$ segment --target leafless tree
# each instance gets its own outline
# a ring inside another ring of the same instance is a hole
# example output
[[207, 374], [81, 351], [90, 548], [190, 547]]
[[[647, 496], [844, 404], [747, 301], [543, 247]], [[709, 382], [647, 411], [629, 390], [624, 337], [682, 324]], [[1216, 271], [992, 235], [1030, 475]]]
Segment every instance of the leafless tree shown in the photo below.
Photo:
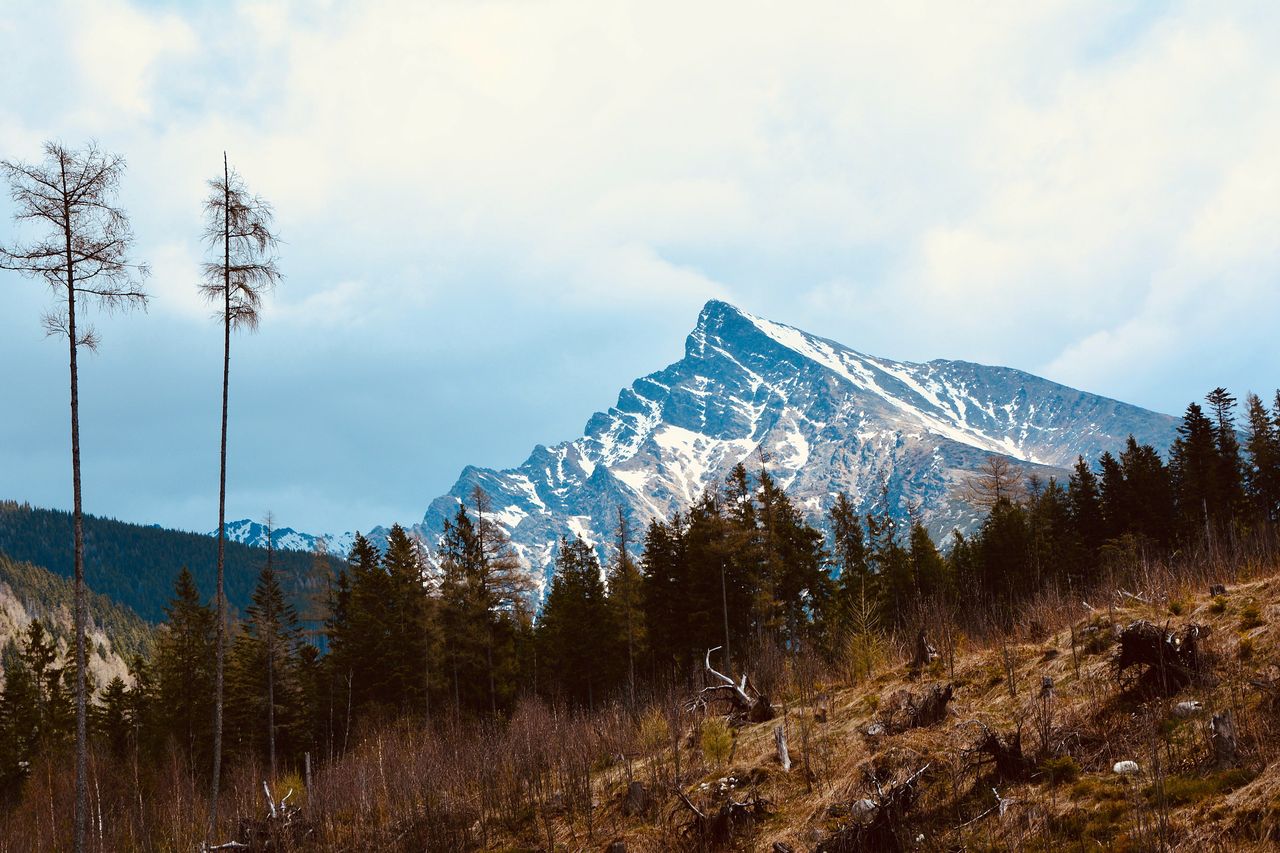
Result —
[[1021, 501], [1025, 495], [1024, 472], [1005, 457], [992, 455], [988, 457], [978, 471], [966, 481], [963, 487], [963, 497], [967, 502], [983, 509], [989, 510], [1002, 500], [1017, 502]]
[[93, 142], [80, 150], [70, 150], [55, 142], [48, 142], [42, 163], [32, 164], [0, 160], [0, 168], [9, 182], [17, 222], [33, 224], [44, 233], [28, 245], [0, 246], [0, 267], [44, 279], [54, 291], [57, 306], [43, 316], [47, 334], [65, 336], [69, 346], [70, 397], [73, 493], [74, 565], [74, 647], [76, 674], [76, 766], [74, 828], [75, 850], [84, 850], [87, 797], [87, 709], [84, 562], [79, 430], [78, 351], [81, 346], [93, 350], [99, 341], [92, 327], [78, 324], [77, 297], [109, 310], [145, 307], [148, 297], [141, 285], [149, 273], [147, 267], [127, 261], [134, 237], [126, 213], [113, 205], [125, 166], [124, 158], [102, 152]]
[[213, 766], [209, 821], [210, 838], [216, 825], [221, 764], [227, 608], [224, 587], [228, 398], [231, 332], [238, 327], [253, 331], [257, 328], [263, 295], [280, 280], [276, 252], [278, 240], [273, 231], [273, 210], [265, 200], [249, 192], [242, 178], [230, 170], [224, 151], [224, 175], [209, 182], [210, 193], [205, 202], [205, 239], [211, 254], [203, 269], [203, 280], [199, 286], [201, 294], [217, 307], [224, 333], [216, 593], [217, 612], [215, 690], [213, 739]]

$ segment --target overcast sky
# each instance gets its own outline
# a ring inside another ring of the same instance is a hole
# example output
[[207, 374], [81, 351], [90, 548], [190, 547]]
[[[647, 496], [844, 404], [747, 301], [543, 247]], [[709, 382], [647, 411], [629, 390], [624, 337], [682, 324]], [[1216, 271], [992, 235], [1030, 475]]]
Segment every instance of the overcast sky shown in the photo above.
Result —
[[[0, 2], [0, 157], [35, 160], [48, 137], [76, 146], [91, 137], [129, 160], [121, 201], [134, 217], [137, 256], [153, 265], [150, 312], [98, 321], [104, 343], [81, 368], [85, 499], [90, 512], [196, 530], [216, 528], [220, 331], [196, 295], [204, 182], [219, 173], [223, 149], [251, 187], [276, 205], [286, 279], [268, 304], [259, 334], [234, 338], [228, 512], [324, 533], [417, 519], [466, 464], [513, 466], [536, 444], [570, 439], [632, 379], [677, 359], [702, 303], [713, 296], [877, 355], [913, 360], [947, 357], [1016, 366], [1071, 385], [1174, 414], [1216, 384], [1267, 393], [1280, 384], [1280, 13], [1275, 3], [1015, 2], [1002, 3], [504, 2]], [[44, 339], [39, 317], [50, 301], [44, 284], [0, 271], [0, 495], [62, 508], [70, 505], [65, 344]], [[0, 200], [0, 242], [16, 238], [7, 198]]]

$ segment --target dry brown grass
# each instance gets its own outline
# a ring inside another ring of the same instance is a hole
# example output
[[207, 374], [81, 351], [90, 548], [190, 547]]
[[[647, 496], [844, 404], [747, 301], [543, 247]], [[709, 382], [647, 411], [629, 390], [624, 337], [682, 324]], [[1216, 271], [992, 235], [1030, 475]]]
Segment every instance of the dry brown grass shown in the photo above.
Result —
[[[729, 754], [703, 755], [701, 718], [684, 710], [691, 684], [655, 690], [634, 710], [615, 703], [583, 715], [528, 700], [505, 722], [394, 723], [358, 733], [348, 754], [317, 767], [303, 813], [311, 831], [298, 850], [598, 850], [621, 838], [632, 852], [698, 848], [681, 830], [690, 814], [674, 793], [678, 788], [704, 811], [753, 794], [769, 800], [772, 814], [739, 837], [740, 848], [768, 850], [777, 841], [803, 851], [847, 823], [850, 803], [872, 794], [869, 773], [888, 783], [929, 764], [909, 832], [927, 850], [1176, 849], [1274, 849], [1280, 838], [1280, 564], [1257, 547], [1228, 560], [1207, 552], [1170, 565], [1138, 559], [1083, 596], [1048, 590], [1008, 617], [964, 622], [943, 607], [923, 614], [942, 656], [924, 672], [911, 676], [903, 638], [883, 638], [873, 670], [773, 651], [750, 656], [752, 679], [773, 697], [779, 719], [736, 729]], [[91, 763], [92, 850], [195, 850], [206, 818], [202, 773], [173, 755], [148, 771], [98, 752]], [[1213, 673], [1172, 697], [1142, 699], [1126, 692], [1111, 664], [1115, 631], [1135, 618], [1178, 627], [1193, 622], [1213, 629], [1206, 642]], [[70, 776], [63, 756], [35, 766], [22, 797], [0, 821], [0, 851], [64, 849], [69, 841]], [[1053, 773], [1016, 784], [994, 783], [969, 755], [981, 726], [1006, 734], [1023, 729], [1023, 748], [1046, 767], [1073, 767], [1074, 780]], [[937, 682], [956, 687], [947, 717], [938, 725], [872, 737], [866, 733], [900, 694]], [[223, 802], [222, 841], [231, 837], [240, 819], [262, 818], [264, 769], [251, 761], [229, 772]], [[1227, 773], [1209, 766], [1208, 717], [1228, 710], [1234, 717], [1240, 748], [1240, 768]], [[623, 807], [629, 783], [642, 781], [654, 800], [647, 812], [631, 814]], [[773, 731], [779, 723], [786, 729], [793, 767], [788, 774], [777, 763]], [[1110, 768], [1121, 759], [1140, 763], [1139, 777], [1118, 777]], [[1188, 718], [1174, 715], [1176, 703], [1196, 700], [1204, 710]], [[1010, 803], [1002, 817], [992, 812], [994, 785]], [[1208, 585], [1226, 581], [1227, 595], [1211, 599]], [[1041, 695], [1045, 677], [1052, 679], [1052, 695]]]

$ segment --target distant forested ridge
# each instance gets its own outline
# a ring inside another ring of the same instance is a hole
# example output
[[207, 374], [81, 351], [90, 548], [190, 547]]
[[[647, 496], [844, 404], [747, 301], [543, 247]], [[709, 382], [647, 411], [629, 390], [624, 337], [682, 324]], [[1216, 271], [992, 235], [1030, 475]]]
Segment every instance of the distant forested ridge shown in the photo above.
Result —
[[[202, 599], [212, 599], [215, 585], [216, 543], [207, 535], [170, 530], [86, 515], [84, 520], [86, 584], [92, 589], [126, 606], [151, 623], [165, 621], [165, 606], [172, 593], [174, 580], [182, 566], [190, 569]], [[0, 501], [0, 552], [15, 560], [33, 563], [67, 579], [73, 571], [72, 513], [33, 507], [12, 501]], [[248, 606], [260, 568], [266, 563], [266, 550], [228, 542], [226, 548], [226, 592], [230, 606], [238, 612]], [[287, 596], [300, 603], [306, 596], [316, 557], [306, 552], [277, 551], [273, 559]], [[334, 572], [342, 561], [326, 558]]]
[[[31, 618], [41, 620], [54, 639], [70, 643], [72, 636], [70, 613], [72, 598], [72, 582], [41, 567], [27, 562], [19, 562], [0, 554], [0, 597], [8, 590]], [[87, 606], [90, 622], [109, 638], [113, 652], [127, 662], [139, 655], [149, 656], [155, 627], [142, 619], [134, 610], [90, 589], [87, 598]], [[5, 623], [0, 619], [0, 635], [5, 634]]]

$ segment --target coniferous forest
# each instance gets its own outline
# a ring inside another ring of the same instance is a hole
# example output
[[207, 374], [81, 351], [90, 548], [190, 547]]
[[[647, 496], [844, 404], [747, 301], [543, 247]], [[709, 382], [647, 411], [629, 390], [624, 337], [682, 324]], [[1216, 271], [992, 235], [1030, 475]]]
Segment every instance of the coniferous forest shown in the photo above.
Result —
[[[1079, 461], [1064, 480], [1029, 478], [996, 457], [966, 485], [967, 498], [986, 511], [979, 529], [935, 542], [920, 523], [900, 524], [887, 511], [859, 516], [848, 495], [837, 494], [820, 531], [791, 501], [762, 464], [741, 464], [686, 511], [632, 532], [620, 517], [603, 566], [593, 546], [565, 536], [542, 605], [479, 490], [457, 510], [434, 557], [397, 525], [382, 552], [360, 535], [342, 562], [315, 555], [310, 593], [301, 601], [285, 593], [280, 553], [265, 550], [248, 604], [228, 628], [224, 725], [227, 812], [247, 821], [260, 810], [261, 780], [307, 793], [313, 804], [306, 845], [343, 847], [364, 836], [394, 846], [440, 849], [490, 846], [497, 838], [552, 833], [549, 815], [582, 812], [591, 834], [593, 767], [625, 765], [628, 778], [658, 778], [632, 764], [641, 753], [674, 750], [678, 780], [680, 759], [713, 761], [719, 750], [708, 722], [696, 744], [670, 742], [694, 707], [684, 697], [703, 695], [709, 670], [749, 676], [751, 691], [812, 703], [816, 684], [866, 683], [922, 638], [945, 645], [953, 668], [959, 645], [998, 641], [1022, 630], [1039, 601], [1101, 602], [1108, 589], [1135, 589], [1151, 566], [1228, 566], [1238, 576], [1253, 562], [1274, 560], [1280, 505], [1280, 394], [1271, 406], [1250, 394], [1236, 423], [1237, 400], [1221, 387], [1185, 409], [1174, 445], [1166, 452], [1131, 441], [1120, 453]], [[93, 685], [91, 744], [102, 817], [98, 829], [108, 849], [161, 847], [200, 840], [214, 719], [216, 610], [186, 569], [173, 569], [172, 591], [150, 653], [133, 656], [131, 679]], [[66, 755], [75, 732], [68, 659], [38, 620], [5, 655], [5, 683], [0, 698], [0, 775], [6, 811], [1, 838], [14, 847], [33, 828], [44, 847], [65, 843], [65, 827], [46, 811], [67, 781]], [[408, 778], [381, 778], [382, 790], [413, 801], [392, 820], [369, 792], [390, 754], [427, 763], [412, 773], [444, 774], [440, 786], [402, 792]], [[508, 768], [513, 751], [546, 762], [536, 770]], [[476, 801], [451, 800], [459, 790], [475, 791]], [[562, 740], [532, 745], [533, 731]]]

